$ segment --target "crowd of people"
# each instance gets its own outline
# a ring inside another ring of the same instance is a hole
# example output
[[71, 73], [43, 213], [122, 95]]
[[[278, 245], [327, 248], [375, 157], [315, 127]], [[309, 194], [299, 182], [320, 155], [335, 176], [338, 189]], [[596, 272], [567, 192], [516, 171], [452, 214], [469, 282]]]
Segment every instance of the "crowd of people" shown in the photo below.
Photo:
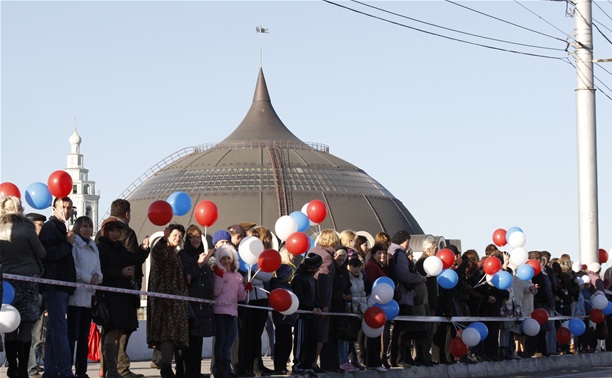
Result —
[[[13, 305], [22, 317], [18, 328], [4, 336], [8, 378], [88, 378], [89, 337], [92, 320], [92, 303], [104, 302], [110, 315], [102, 327], [100, 372], [107, 378], [143, 378], [130, 370], [130, 359], [126, 352], [130, 336], [139, 326], [140, 296], [130, 291], [142, 289], [144, 262], [150, 260], [147, 292], [161, 294], [147, 297], [146, 342], [152, 353], [152, 361], [163, 378], [202, 378], [202, 344], [205, 337], [213, 337], [213, 361], [211, 371], [216, 378], [332, 372], [350, 372], [367, 369], [383, 372], [390, 368], [490, 361], [612, 350], [610, 316], [595, 325], [586, 317], [592, 309], [591, 298], [612, 289], [612, 269], [604, 271], [574, 270], [569, 254], [554, 258], [547, 251], [530, 251], [529, 258], [540, 262], [541, 272], [529, 280], [518, 279], [509, 262], [509, 255], [492, 244], [486, 247], [482, 256], [473, 248], [462, 253], [455, 245], [444, 246], [455, 253], [456, 286], [444, 289], [425, 271], [425, 259], [436, 254], [439, 246], [433, 237], [413, 245], [410, 233], [402, 229], [391, 235], [379, 231], [372, 246], [368, 239], [351, 231], [321, 230], [314, 244], [304, 256], [291, 254], [281, 245], [282, 264], [274, 273], [242, 271], [238, 251], [241, 240], [250, 235], [260, 239], [265, 249], [274, 248], [274, 236], [267, 228], [243, 222], [215, 232], [209, 243], [197, 225], [169, 224], [160, 238], [139, 240], [129, 225], [131, 211], [129, 202], [120, 198], [111, 204], [111, 216], [103, 221], [95, 238], [92, 219], [83, 215], [66, 227], [73, 214], [70, 197], [54, 199], [52, 216], [47, 220], [41, 214], [24, 214], [19, 198], [1, 196], [0, 201], [0, 273], [78, 283], [89, 286], [40, 284], [35, 280], [6, 279], [16, 291]], [[370, 337], [361, 330], [361, 317], [372, 304], [368, 299], [378, 278], [387, 277], [395, 283], [394, 300], [398, 303], [400, 319], [387, 321], [380, 336]], [[410, 317], [500, 317], [500, 321], [484, 321], [489, 335], [464, 355], [452, 354], [451, 342], [466, 324], [438, 321], [410, 321]], [[586, 332], [568, 343], [558, 343], [555, 331], [562, 326], [562, 320], [548, 320], [536, 335], [524, 335], [519, 318], [529, 317], [535, 309], [544, 309], [549, 315], [574, 316], [585, 322]], [[514, 275], [512, 286], [504, 290], [487, 283], [483, 265], [486, 258], [498, 258], [503, 269]], [[291, 291], [299, 300], [299, 312], [283, 314], [268, 307], [268, 293], [276, 288]], [[260, 336], [268, 331], [273, 352], [273, 367], [264, 366]], [[44, 366], [39, 366], [41, 324], [46, 312]], [[180, 300], [169, 296], [193, 297], [199, 301]]]

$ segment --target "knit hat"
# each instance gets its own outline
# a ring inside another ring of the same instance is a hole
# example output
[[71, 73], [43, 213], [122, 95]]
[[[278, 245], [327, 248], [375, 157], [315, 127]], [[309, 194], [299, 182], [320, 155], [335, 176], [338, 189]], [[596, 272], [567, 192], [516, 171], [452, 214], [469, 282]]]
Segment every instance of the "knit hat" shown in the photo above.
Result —
[[219, 230], [215, 232], [213, 236], [213, 246], [217, 244], [217, 242], [222, 240], [231, 241], [231, 236], [229, 232], [225, 230]]
[[25, 216], [33, 221], [40, 221], [45, 222], [47, 219], [48, 218], [44, 215], [37, 213], [29, 213]]
[[[221, 245], [216, 249], [214, 254], [215, 256], [216, 262], [215, 262], [218, 267], [222, 269], [224, 268], [221, 263], [221, 259], [226, 256], [228, 256], [232, 259], [232, 263], [236, 268], [238, 265], [238, 255], [235, 249], [231, 244], [226, 243]], [[219, 239], [222, 240], [224, 239]]]
[[286, 278], [290, 277], [293, 272], [293, 268], [290, 265], [286, 264], [281, 264], [281, 266], [276, 270], [276, 274], [277, 278], [281, 280], [285, 280]]
[[314, 253], [309, 253], [302, 263], [307, 269], [318, 269], [322, 264], [322, 257]]

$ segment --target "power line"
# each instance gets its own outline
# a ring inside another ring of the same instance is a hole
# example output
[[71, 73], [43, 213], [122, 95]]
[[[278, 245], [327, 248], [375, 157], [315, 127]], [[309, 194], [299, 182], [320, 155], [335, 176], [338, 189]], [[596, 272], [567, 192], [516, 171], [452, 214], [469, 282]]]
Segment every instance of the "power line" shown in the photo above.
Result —
[[492, 46], [464, 40], [440, 34], [417, 28], [404, 24], [381, 17], [377, 16], [361, 11], [339, 4], [329, 0], [321, 0], [327, 3], [359, 14], [409, 29], [430, 35], [454, 41], [484, 48], [500, 51], [517, 54], [542, 58], [559, 60], [563, 57], [557, 57], [544, 55], [513, 50]]
[[604, 67], [601, 63], [597, 63], [597, 61], [595, 64], [604, 71], [611, 75], [612, 75], [612, 72], [611, 72]]
[[606, 15], [611, 21], [612, 19], [603, 9], [603, 8], [596, 3], [598, 2], [593, 1], [593, 4], [600, 9], [602, 13]]
[[544, 36], [558, 40], [566, 43], [567, 41], [554, 36], [549, 35], [529, 28], [513, 23], [491, 15], [485, 13], [471, 8], [461, 4], [459, 4], [450, 0], [444, 0], [447, 2], [452, 4], [482, 15], [496, 20], [528, 31]]
[[602, 28], [603, 27], [609, 31], [612, 32], [612, 29], [609, 28], [605, 25], [594, 18], [592, 18], [593, 22], [595, 23], [595, 22], [599, 24]]
[[[556, 26], [533, 11], [523, 4], [516, 0], [513, 1], [537, 17], [563, 34], [568, 38], [574, 40], [573, 36], [568, 35], [562, 30], [560, 29]], [[567, 43], [567, 38], [566, 41]]]
[[566, 50], [557, 48], [527, 44], [499, 39], [466, 32], [459, 30], [442, 26], [410, 17], [378, 7], [355, 0], [351, 0], [352, 2], [387, 13], [416, 22], [420, 23], [445, 30], [454, 32], [470, 36], [494, 41], [504, 43], [517, 45], [521, 46], [528, 47], [551, 50], [564, 51], [568, 51]]
[[[584, 85], [588, 87], [588, 85], [584, 78], [585, 75], [580, 71], [578, 71], [577, 66], [568, 59], [570, 58], [566, 58], [562, 60], [566, 62], [569, 64], [575, 69], [577, 70], [579, 79]], [[593, 87], [596, 89], [610, 100], [612, 101], [612, 97], [605, 92], [599, 87], [595, 84], [593, 82]], [[611, 89], [601, 81], [601, 80], [594, 76], [595, 80], [596, 79], [612, 92], [612, 89]]]
[[[591, 22], [591, 23], [600, 34], [611, 44], [612, 44], [612, 41], [601, 31], [597, 25], [597, 24]], [[576, 13], [586, 22], [587, 22], [585, 18], [577, 8], [575, 8]]]

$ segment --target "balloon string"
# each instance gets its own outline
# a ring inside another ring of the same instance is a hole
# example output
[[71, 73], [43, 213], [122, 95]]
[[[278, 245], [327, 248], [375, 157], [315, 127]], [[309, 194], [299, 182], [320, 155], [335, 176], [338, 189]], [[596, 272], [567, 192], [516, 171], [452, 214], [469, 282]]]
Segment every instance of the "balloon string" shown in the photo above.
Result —
[[[258, 269], [253, 275], [253, 276], [249, 278], [248, 282], [250, 282], [254, 279], [257, 274], [261, 269]], [[249, 267], [249, 275], [250, 277], [250, 273], [251, 267]]]

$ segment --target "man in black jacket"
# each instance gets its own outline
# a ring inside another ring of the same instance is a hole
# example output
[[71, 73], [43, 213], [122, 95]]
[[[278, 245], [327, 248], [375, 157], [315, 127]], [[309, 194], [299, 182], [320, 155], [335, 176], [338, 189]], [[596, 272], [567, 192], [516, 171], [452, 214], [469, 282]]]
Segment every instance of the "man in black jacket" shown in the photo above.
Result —
[[[47, 305], [48, 313], [43, 378], [69, 378], [74, 377], [71, 368], [71, 359], [68, 338], [66, 317], [70, 295], [74, 292], [75, 288], [70, 286], [54, 285], [46, 284], [44, 288], [44, 295]], [[45, 271], [44, 278], [68, 282], [76, 283], [76, 271], [72, 251], [72, 245], [76, 236], [66, 228], [66, 221], [72, 217], [73, 205], [71, 198], [64, 198], [56, 198], [53, 205], [53, 214], [42, 228], [39, 237], [46, 251], [46, 257], [43, 261]]]

